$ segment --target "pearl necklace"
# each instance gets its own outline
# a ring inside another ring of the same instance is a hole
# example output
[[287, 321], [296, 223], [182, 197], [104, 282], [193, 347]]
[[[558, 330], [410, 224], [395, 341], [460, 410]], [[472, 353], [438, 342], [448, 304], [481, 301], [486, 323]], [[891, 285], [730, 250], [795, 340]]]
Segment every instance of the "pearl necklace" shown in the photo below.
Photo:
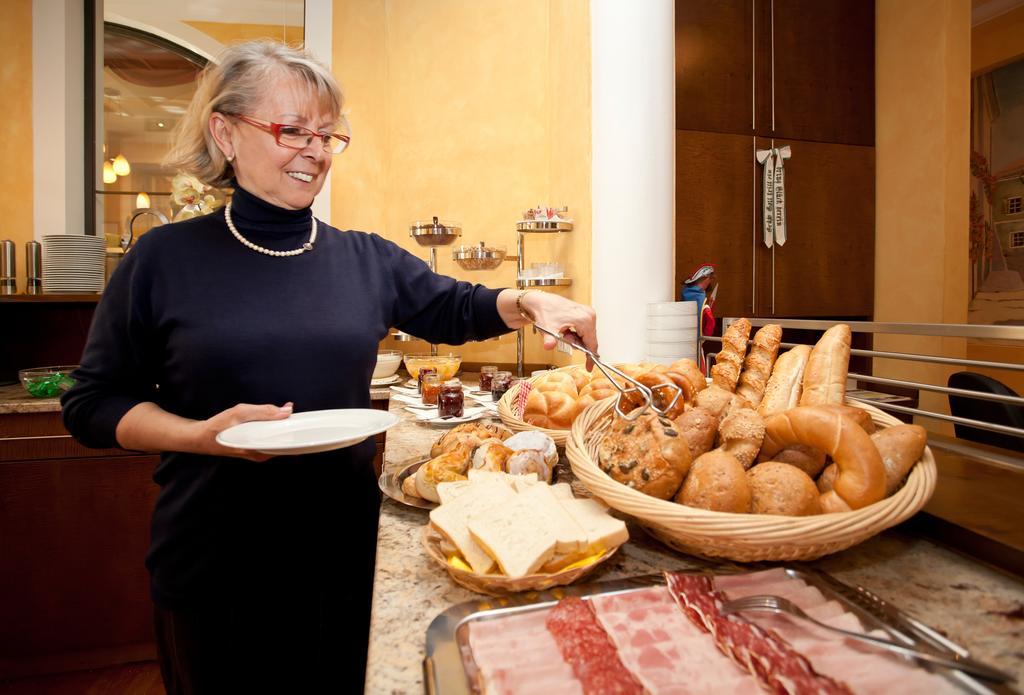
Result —
[[317, 236], [317, 219], [312, 218], [311, 232], [308, 241], [303, 244], [302, 247], [288, 251], [276, 251], [262, 247], [251, 242], [242, 236], [233, 223], [231, 216], [231, 202], [228, 202], [225, 207], [225, 220], [228, 227], [231, 232], [236, 239], [245, 246], [253, 250], [270, 256], [281, 257], [296, 256], [312, 250]]

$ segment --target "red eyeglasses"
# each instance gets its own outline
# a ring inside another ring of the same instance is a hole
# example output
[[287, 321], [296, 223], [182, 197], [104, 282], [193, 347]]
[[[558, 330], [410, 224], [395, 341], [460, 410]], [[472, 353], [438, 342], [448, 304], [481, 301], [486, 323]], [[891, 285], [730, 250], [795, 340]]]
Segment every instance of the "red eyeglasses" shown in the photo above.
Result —
[[344, 151], [350, 142], [349, 134], [318, 132], [294, 125], [269, 122], [243, 115], [237, 115], [233, 117], [273, 135], [278, 145], [287, 148], [299, 150], [305, 149], [316, 139], [321, 139], [323, 150], [336, 155]]

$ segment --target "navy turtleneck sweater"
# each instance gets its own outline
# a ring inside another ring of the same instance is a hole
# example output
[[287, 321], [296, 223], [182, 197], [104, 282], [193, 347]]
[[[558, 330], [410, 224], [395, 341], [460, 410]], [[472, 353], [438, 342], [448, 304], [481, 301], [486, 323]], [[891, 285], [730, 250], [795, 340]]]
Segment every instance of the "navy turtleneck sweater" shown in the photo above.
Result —
[[[206, 419], [238, 403], [277, 404], [293, 401], [296, 411], [369, 406], [369, 384], [379, 343], [392, 326], [435, 343], [457, 344], [509, 331], [496, 310], [497, 291], [432, 273], [424, 262], [375, 234], [338, 230], [320, 222], [314, 250], [294, 257], [273, 257], [248, 249], [232, 236], [221, 212], [154, 229], [139, 239], [113, 275], [95, 315], [75, 385], [62, 399], [65, 426], [77, 440], [94, 447], [116, 447], [115, 430], [120, 418], [136, 404], [148, 401], [185, 418]], [[264, 463], [172, 452], [163, 453], [154, 477], [161, 490], [153, 516], [151, 546], [147, 559], [154, 601], [167, 608], [182, 606], [252, 578], [315, 571], [324, 565], [324, 553], [343, 554], [355, 543], [372, 554], [371, 538], [352, 539], [352, 534], [375, 533], [377, 492], [372, 473], [373, 441], [345, 449], [307, 456], [276, 458]], [[280, 209], [236, 186], [231, 213], [236, 227], [250, 242], [275, 250], [296, 249], [309, 239], [312, 211]]]

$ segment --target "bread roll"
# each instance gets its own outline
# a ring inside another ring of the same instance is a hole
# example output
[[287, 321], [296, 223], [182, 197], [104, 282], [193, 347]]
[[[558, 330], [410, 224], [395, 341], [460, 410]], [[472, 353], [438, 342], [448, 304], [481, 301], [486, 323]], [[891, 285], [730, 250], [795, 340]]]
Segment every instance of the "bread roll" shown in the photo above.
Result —
[[[569, 429], [579, 411], [577, 396], [558, 387], [552, 390], [539, 390], [535, 388], [528, 394], [522, 418], [524, 422], [539, 427], [547, 429]], [[575, 388], [570, 379], [569, 385]]]
[[439, 438], [432, 447], [430, 453], [431, 457], [436, 457], [445, 452], [453, 449], [461, 444], [467, 444], [472, 450], [485, 440], [492, 438], [504, 440], [513, 435], [511, 431], [500, 425], [477, 422], [470, 422], [457, 425]]
[[620, 392], [612, 382], [605, 377], [601, 376], [595, 376], [581, 391], [577, 404], [580, 412], [587, 407], [595, 402], [614, 396], [618, 396]]
[[721, 446], [716, 450], [732, 455], [745, 469], [749, 469], [754, 463], [761, 448], [765, 433], [765, 422], [753, 409], [743, 408], [729, 413], [722, 421], [719, 430], [719, 439]]
[[573, 376], [566, 372], [561, 372], [553, 371], [541, 376], [533, 385], [533, 391], [557, 392], [561, 392], [571, 396], [575, 399], [578, 398], [578, 390]]
[[816, 478], [825, 466], [826, 460], [825, 453], [815, 448], [800, 444], [796, 444], [782, 450], [771, 457], [771, 461], [785, 463], [796, 467], [812, 478]]
[[696, 395], [695, 406], [704, 408], [716, 418], [720, 418], [725, 415], [735, 394], [715, 384], [713, 384]]
[[816, 484], [819, 490], [819, 492], [824, 493], [831, 491], [833, 488], [835, 479], [838, 473], [838, 468], [834, 463], [826, 466], [817, 479]]
[[765, 422], [766, 431], [762, 452], [768, 458], [793, 444], [803, 444], [819, 449], [832, 457], [838, 468], [833, 491], [824, 493], [823, 497], [837, 495], [852, 509], [858, 509], [878, 501], [885, 497], [885, 469], [878, 451], [867, 433], [858, 425], [835, 409], [819, 407], [800, 407], [768, 417]]
[[765, 417], [798, 406], [802, 389], [802, 381], [807, 362], [811, 352], [811, 347], [804, 345], [798, 345], [778, 357], [765, 389], [763, 397], [757, 407], [758, 413]]
[[694, 360], [688, 358], [684, 358], [674, 362], [668, 366], [667, 371], [677, 374], [686, 379], [691, 385], [695, 394], [707, 388], [707, 380], [697, 364]]
[[461, 443], [451, 450], [441, 454], [420, 466], [415, 475], [415, 483], [417, 492], [420, 497], [434, 502], [440, 502], [436, 489], [437, 484], [443, 482], [450, 482], [467, 479], [466, 472], [469, 467], [472, 448], [467, 443]]
[[691, 461], [688, 444], [671, 421], [652, 413], [645, 413], [632, 422], [621, 418], [614, 418], [612, 424], [599, 445], [599, 467], [616, 481], [656, 498], [666, 500], [672, 498], [679, 488], [689, 469]]
[[746, 357], [736, 393], [744, 398], [754, 407], [760, 403], [777, 358], [782, 334], [781, 326], [774, 324], [768, 324], [759, 329], [751, 342], [750, 350]]
[[877, 448], [882, 459], [886, 474], [885, 495], [890, 496], [897, 490], [911, 468], [922, 457], [927, 441], [927, 432], [922, 426], [903, 424], [882, 429], [870, 437]]
[[536, 450], [542, 453], [547, 464], [552, 468], [557, 464], [558, 458], [557, 446], [552, 438], [542, 432], [529, 430], [520, 432], [505, 440], [504, 445], [513, 451], [530, 450]]
[[773, 461], [769, 461], [756, 466], [746, 473], [751, 499], [751, 512], [759, 514], [771, 514], [791, 516], [804, 516], [817, 514], [821, 511], [818, 491], [813, 481], [807, 474], [791, 465]]
[[745, 472], [741, 464], [732, 456], [717, 450], [706, 453], [695, 460], [683, 484], [675, 498], [676, 502], [689, 506], [714, 511], [738, 513], [746, 513], [750, 511], [751, 495]]
[[687, 410], [674, 420], [675, 425], [689, 445], [691, 459], [695, 460], [700, 456], [708, 452], [713, 447], [719, 424], [719, 418], [714, 415], [707, 409], [699, 406], [695, 406]]
[[506, 461], [513, 451], [500, 440], [493, 438], [484, 441], [477, 447], [472, 456], [471, 465], [472, 469], [500, 472], [506, 471]]
[[844, 402], [852, 336], [850, 327], [845, 324], [837, 324], [826, 331], [811, 352], [804, 374], [800, 402], [800, 406], [808, 406], [830, 404], [840, 404]]
[[534, 449], [523, 449], [511, 453], [505, 463], [508, 473], [512, 475], [523, 475], [536, 474], [539, 479], [545, 483], [550, 482], [553, 469], [546, 459], [542, 451]]
[[713, 383], [731, 392], [735, 391], [739, 379], [746, 353], [746, 348], [751, 328], [749, 320], [742, 318], [733, 322], [723, 334], [721, 347], [717, 355], [715, 364], [712, 368], [711, 372]]
[[575, 365], [564, 371], [572, 378], [578, 394], [592, 379], [592, 374], [586, 370], [584, 366], [580, 365]]

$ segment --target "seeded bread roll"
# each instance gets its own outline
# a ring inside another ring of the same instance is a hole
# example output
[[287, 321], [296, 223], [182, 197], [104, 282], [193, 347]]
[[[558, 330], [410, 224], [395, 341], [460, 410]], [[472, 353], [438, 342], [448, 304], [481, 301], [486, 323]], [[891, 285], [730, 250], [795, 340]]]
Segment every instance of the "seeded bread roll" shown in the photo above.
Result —
[[771, 461], [758, 465], [746, 472], [750, 488], [751, 502], [751, 513], [772, 514], [792, 516], [804, 516], [822, 513], [819, 501], [819, 493], [813, 481], [807, 474], [793, 466], [778, 462]]
[[745, 472], [741, 464], [732, 456], [717, 450], [706, 453], [694, 461], [686, 478], [675, 498], [676, 502], [689, 506], [714, 511], [740, 513], [750, 512], [751, 493]]
[[746, 353], [746, 349], [751, 327], [749, 320], [742, 318], [733, 322], [724, 333], [720, 350], [717, 355], [716, 362], [711, 371], [713, 383], [731, 392], [735, 392], [742, 368]]
[[750, 350], [744, 362], [744, 367], [735, 393], [745, 398], [754, 408], [760, 403], [777, 358], [782, 334], [781, 326], [774, 324], [768, 324], [759, 329], [751, 342]]
[[599, 445], [599, 467], [617, 482], [659, 499], [670, 499], [678, 490], [689, 469], [691, 461], [688, 444], [670, 420], [649, 412], [642, 415], [632, 422], [616, 417]]

